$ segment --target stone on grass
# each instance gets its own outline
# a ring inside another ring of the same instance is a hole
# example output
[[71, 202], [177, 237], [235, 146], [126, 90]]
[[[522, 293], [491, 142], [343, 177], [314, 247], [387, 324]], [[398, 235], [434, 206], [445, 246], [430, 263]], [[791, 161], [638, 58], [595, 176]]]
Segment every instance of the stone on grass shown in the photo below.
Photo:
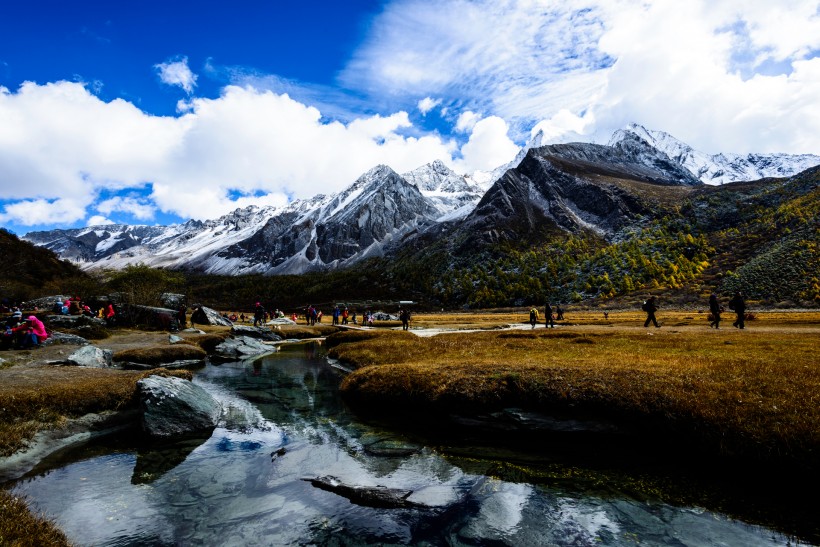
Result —
[[215, 310], [204, 306], [196, 306], [191, 316], [190, 320], [192, 324], [226, 326], [231, 326], [234, 324], [230, 320], [224, 317]]
[[112, 366], [112, 351], [107, 349], [102, 349], [92, 345], [88, 345], [81, 348], [72, 353], [66, 360], [67, 364], [78, 366], [96, 368], [108, 368]]

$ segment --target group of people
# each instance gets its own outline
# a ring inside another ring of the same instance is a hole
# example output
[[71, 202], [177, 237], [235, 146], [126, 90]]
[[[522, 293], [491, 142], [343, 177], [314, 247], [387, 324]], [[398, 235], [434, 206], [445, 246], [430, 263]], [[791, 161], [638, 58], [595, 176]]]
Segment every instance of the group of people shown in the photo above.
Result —
[[39, 346], [48, 339], [48, 333], [42, 321], [34, 315], [30, 315], [24, 319], [22, 311], [18, 308], [13, 308], [11, 316], [6, 318], [2, 335], [0, 338], [0, 349], [4, 350], [9, 349], [25, 349]]
[[[549, 300], [545, 305], [544, 313], [545, 317], [545, 326], [548, 328], [555, 328], [555, 321], [564, 321], [564, 313], [559, 303], [553, 308]], [[532, 328], [534, 328], [539, 319], [539, 313], [537, 308], [534, 305], [530, 310], [529, 315]]]
[[55, 314], [60, 315], [84, 315], [90, 317], [94, 317], [105, 320], [107, 325], [112, 326], [116, 321], [116, 310], [113, 304], [109, 302], [107, 305], [101, 306], [94, 311], [89, 304], [82, 301], [81, 297], [75, 296], [64, 300], [58, 299], [53, 303], [51, 311]]
[[[736, 319], [733, 326], [739, 329], [745, 329], [746, 304], [743, 292], [737, 291], [733, 296], [728, 303], [728, 308], [736, 313]], [[719, 325], [721, 321], [721, 313], [725, 310], [721, 304], [717, 295], [714, 291], [710, 296], [709, 300], [710, 314], [710, 328], [719, 329]]]
[[[739, 329], [745, 329], [746, 306], [744, 294], [740, 291], [736, 291], [728, 303], [728, 308], [736, 313], [736, 319], [733, 326]], [[719, 329], [719, 325], [721, 321], [721, 313], [725, 312], [717, 294], [714, 292], [710, 294], [709, 305], [710, 314], [709, 319], [711, 328]], [[647, 316], [644, 325], [646, 328], [651, 322], [657, 328], [661, 327], [654, 314], [658, 311], [657, 298], [653, 295], [648, 298], [642, 305], [642, 310], [646, 312]]]

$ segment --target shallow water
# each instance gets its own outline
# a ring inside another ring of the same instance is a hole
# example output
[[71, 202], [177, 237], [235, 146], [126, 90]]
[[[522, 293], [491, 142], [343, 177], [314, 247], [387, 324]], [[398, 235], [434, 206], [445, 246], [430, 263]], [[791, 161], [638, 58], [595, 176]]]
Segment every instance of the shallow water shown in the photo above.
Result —
[[[790, 540], [779, 533], [694, 506], [676, 505], [635, 491], [628, 477], [550, 462], [510, 449], [441, 448], [441, 438], [435, 441], [362, 422], [346, 410], [337, 392], [340, 373], [329, 365], [318, 345], [293, 346], [253, 363], [211, 364], [197, 372], [195, 381], [213, 393], [228, 409], [227, 418], [208, 439], [188, 440], [165, 446], [144, 446], [135, 432], [125, 432], [48, 459], [13, 488], [15, 493], [28, 496], [34, 508], [54, 519], [76, 545], [573, 545], [668, 545], [672, 546], [753, 545], [786, 545]], [[353, 503], [343, 496], [313, 486], [307, 479], [331, 475], [347, 485], [382, 486], [410, 491], [411, 508], [376, 508]]]

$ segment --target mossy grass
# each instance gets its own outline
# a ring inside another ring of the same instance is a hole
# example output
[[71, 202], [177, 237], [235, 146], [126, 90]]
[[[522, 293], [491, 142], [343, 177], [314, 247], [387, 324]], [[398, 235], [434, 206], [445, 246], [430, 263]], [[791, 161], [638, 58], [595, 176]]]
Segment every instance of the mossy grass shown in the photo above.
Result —
[[[730, 328], [717, 331], [708, 328], [708, 321], [697, 316], [681, 314], [675, 322], [698, 325], [646, 330], [642, 328], [643, 314], [626, 312], [604, 319], [596, 313], [576, 317], [581, 326], [563, 328], [442, 334], [427, 338], [392, 331], [364, 339], [357, 333], [345, 333], [329, 338], [331, 356], [360, 367], [342, 382], [342, 394], [356, 408], [385, 413], [391, 408], [412, 409], [438, 415], [450, 412], [481, 412], [512, 406], [538, 410], [617, 419], [701, 443], [705, 449], [724, 455], [767, 461], [790, 460], [815, 469], [820, 462], [820, 411], [816, 395], [820, 390], [820, 344], [816, 327], [763, 328], [766, 318], [742, 331]], [[627, 322], [629, 328], [612, 328], [612, 323]], [[812, 325], [816, 317], [812, 314], [804, 316]]]
[[142, 348], [136, 348], [119, 351], [113, 355], [113, 361], [118, 362], [131, 362], [149, 365], [156, 365], [173, 362], [179, 360], [204, 360], [207, 356], [207, 352], [200, 346], [187, 343], [181, 343], [172, 345], [160, 345]]
[[53, 522], [42, 516], [32, 514], [24, 500], [0, 489], [0, 545], [19, 547], [52, 547], [69, 546], [70, 544], [64, 533], [57, 528]]

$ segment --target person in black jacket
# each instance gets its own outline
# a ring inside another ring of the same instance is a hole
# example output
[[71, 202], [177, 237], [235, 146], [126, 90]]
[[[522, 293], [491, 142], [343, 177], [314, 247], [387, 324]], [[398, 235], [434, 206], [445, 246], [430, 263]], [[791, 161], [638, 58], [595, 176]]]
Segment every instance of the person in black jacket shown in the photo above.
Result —
[[647, 317], [643, 327], [648, 327], [650, 323], [653, 323], [656, 328], [660, 328], [661, 326], [658, 322], [655, 316], [655, 313], [658, 309], [656, 302], [656, 297], [653, 295], [643, 304], [642, 309], [647, 313]]
[[729, 303], [729, 308], [735, 312], [737, 319], [732, 325], [740, 329], [745, 329], [745, 312], [746, 306], [742, 291], [736, 291]]
[[717, 296], [714, 292], [710, 295], [709, 302], [709, 306], [712, 319], [710, 322], [710, 328], [715, 327], [713, 328], [719, 329], [719, 324], [721, 320], [721, 307]]
[[553, 311], [551, 305], [548, 301], [545, 305], [545, 328], [554, 328]]

